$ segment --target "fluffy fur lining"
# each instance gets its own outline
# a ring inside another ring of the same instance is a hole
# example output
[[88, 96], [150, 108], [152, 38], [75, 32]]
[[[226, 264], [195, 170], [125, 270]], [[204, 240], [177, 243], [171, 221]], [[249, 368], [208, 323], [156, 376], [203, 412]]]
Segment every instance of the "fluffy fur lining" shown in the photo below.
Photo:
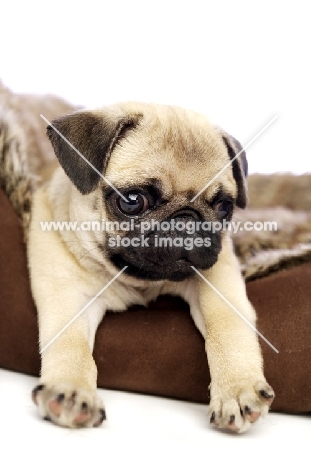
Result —
[[40, 116], [41, 112], [48, 119], [73, 111], [74, 107], [59, 98], [50, 95], [42, 96], [19, 94], [13, 93], [0, 82], [0, 186], [4, 190], [21, 220], [25, 234], [27, 231], [30, 219], [32, 191], [39, 178], [35, 176], [43, 165], [54, 159], [54, 154], [46, 136], [46, 125]]
[[[236, 252], [240, 260], [245, 279], [249, 280], [261, 277], [282, 269], [287, 269], [311, 260], [311, 202], [303, 194], [306, 189], [306, 181], [309, 188], [311, 184], [311, 175], [306, 174], [299, 176], [288, 174], [272, 174], [271, 178], [278, 187], [283, 186], [284, 196], [281, 200], [278, 190], [275, 190], [274, 185], [270, 185], [270, 179], [265, 175], [254, 175], [249, 177], [249, 186], [252, 194], [250, 207], [244, 211], [239, 210], [235, 213], [234, 220], [243, 223], [247, 221], [256, 222], [277, 222], [277, 231], [258, 231], [254, 230], [250, 231], [242, 230], [232, 235]], [[267, 183], [272, 188], [269, 194], [269, 187], [257, 194], [253, 188], [259, 185], [262, 178], [263, 186]], [[288, 194], [286, 190], [286, 184], [288, 188]], [[269, 207], [264, 207], [266, 203]], [[250, 208], [254, 206], [259, 208]], [[279, 205], [283, 202], [283, 206]]]

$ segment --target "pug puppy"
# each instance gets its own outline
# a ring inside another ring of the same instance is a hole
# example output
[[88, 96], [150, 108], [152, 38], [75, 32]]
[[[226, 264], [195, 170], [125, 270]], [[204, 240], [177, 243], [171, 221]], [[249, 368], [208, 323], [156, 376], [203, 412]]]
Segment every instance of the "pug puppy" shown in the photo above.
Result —
[[[245, 208], [247, 201], [246, 173], [247, 167], [245, 153], [233, 160], [242, 147], [236, 140], [197, 113], [170, 106], [133, 103], [125, 103], [92, 111], [84, 110], [54, 120], [47, 131], [58, 162], [44, 174], [45, 181], [34, 195], [28, 246], [28, 255], [33, 295], [37, 305], [42, 363], [40, 383], [33, 391], [32, 396], [41, 416], [59, 425], [73, 428], [99, 426], [105, 418], [104, 406], [96, 392], [97, 369], [92, 354], [96, 330], [107, 310], [124, 311], [132, 304], [146, 304], [161, 294], [181, 295], [189, 304], [193, 320], [204, 337], [211, 377], [209, 415], [211, 424], [243, 433], [261, 415], [267, 414], [275, 394], [264, 378], [262, 357], [256, 333], [231, 307], [235, 308], [254, 326], [256, 321], [255, 312], [247, 297], [238, 262], [234, 253], [228, 230], [206, 230], [203, 224], [230, 221], [235, 206]], [[57, 229], [43, 230], [40, 222], [76, 222], [76, 229]], [[109, 222], [111, 229], [82, 229], [86, 221], [90, 223]], [[195, 197], [209, 181], [213, 181], [200, 195]], [[177, 229], [184, 225], [189, 227], [184, 230]]]

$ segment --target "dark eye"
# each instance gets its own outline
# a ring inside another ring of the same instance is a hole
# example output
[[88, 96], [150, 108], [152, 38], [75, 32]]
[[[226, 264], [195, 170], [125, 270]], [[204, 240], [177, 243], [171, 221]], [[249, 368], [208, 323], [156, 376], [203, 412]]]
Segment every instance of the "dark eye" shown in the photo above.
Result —
[[149, 208], [149, 203], [147, 198], [143, 194], [137, 193], [130, 193], [125, 196], [126, 200], [127, 198], [126, 202], [122, 197], [117, 197], [117, 205], [120, 211], [124, 214], [128, 216], [133, 216], [137, 215], [142, 214]]
[[214, 206], [214, 209], [216, 212], [219, 219], [223, 219], [229, 217], [232, 213], [233, 209], [233, 205], [232, 201], [228, 200], [220, 200], [222, 201], [218, 201]]

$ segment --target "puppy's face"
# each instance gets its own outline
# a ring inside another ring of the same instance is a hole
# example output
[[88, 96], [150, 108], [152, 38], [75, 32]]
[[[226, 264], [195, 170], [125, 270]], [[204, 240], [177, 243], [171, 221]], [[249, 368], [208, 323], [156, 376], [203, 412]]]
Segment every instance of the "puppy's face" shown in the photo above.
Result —
[[[237, 141], [219, 129], [211, 125], [206, 118], [198, 114], [175, 107], [130, 103], [90, 112], [80, 112], [55, 120], [52, 125], [79, 151], [80, 156], [67, 144], [53, 128], [48, 127], [48, 133], [59, 161], [75, 187], [72, 193], [76, 204], [90, 206], [90, 199], [95, 210], [101, 211], [101, 215], [114, 229], [104, 233], [98, 238], [103, 256], [117, 269], [127, 266], [126, 274], [139, 279], [181, 281], [194, 273], [191, 266], [206, 270], [216, 263], [221, 247], [222, 232], [214, 229], [213, 223], [230, 220], [235, 204], [243, 208], [246, 203], [246, 161], [244, 153], [231, 164], [230, 162], [241, 148]], [[197, 198], [196, 195], [211, 181], [213, 181]], [[91, 163], [92, 167], [83, 160], [81, 154]]]

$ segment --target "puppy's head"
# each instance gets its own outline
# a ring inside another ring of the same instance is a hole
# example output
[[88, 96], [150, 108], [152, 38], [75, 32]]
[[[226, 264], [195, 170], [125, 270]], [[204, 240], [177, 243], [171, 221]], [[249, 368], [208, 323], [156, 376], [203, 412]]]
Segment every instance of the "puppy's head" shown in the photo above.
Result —
[[220, 252], [223, 232], [220, 227], [225, 220], [230, 221], [234, 206], [245, 208], [247, 201], [246, 174], [247, 164], [245, 155], [236, 139], [212, 125], [204, 116], [175, 107], [148, 104], [128, 103], [94, 111], [81, 111], [55, 120], [48, 128], [48, 134], [58, 160], [75, 188], [75, 203], [89, 206], [92, 199], [92, 207], [113, 229], [102, 233], [97, 239], [102, 254], [108, 262], [118, 269], [127, 266], [126, 274], [139, 279], [180, 281], [193, 274], [192, 266], [201, 269], [208, 269], [216, 263]]

